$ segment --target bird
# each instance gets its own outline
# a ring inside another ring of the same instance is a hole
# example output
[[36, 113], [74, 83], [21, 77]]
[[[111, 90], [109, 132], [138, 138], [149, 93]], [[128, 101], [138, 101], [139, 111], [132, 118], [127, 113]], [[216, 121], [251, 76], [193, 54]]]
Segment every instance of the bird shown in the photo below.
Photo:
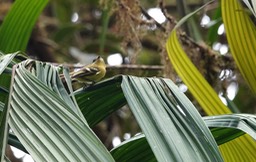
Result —
[[77, 71], [74, 71], [70, 73], [70, 76], [72, 80], [72, 82], [78, 81], [79, 82], [87, 85], [89, 84], [93, 84], [99, 81], [105, 76], [106, 72], [106, 65], [102, 57], [100, 56], [99, 56], [95, 59], [94, 59], [92, 63], [88, 65], [86, 65]]

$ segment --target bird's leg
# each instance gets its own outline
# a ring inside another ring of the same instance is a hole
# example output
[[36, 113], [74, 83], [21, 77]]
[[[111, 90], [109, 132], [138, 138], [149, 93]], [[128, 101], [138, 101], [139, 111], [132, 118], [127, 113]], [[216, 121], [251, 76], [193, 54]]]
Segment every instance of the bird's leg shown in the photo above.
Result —
[[83, 89], [84, 90], [89, 87], [94, 85], [96, 82], [92, 80], [86, 79], [88, 82], [83, 82], [83, 86], [84, 84]]

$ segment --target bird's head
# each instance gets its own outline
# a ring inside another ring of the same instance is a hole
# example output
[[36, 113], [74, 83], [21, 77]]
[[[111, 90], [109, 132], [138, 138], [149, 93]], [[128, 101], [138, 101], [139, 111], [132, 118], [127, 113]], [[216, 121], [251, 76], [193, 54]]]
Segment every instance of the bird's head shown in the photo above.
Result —
[[106, 66], [104, 60], [101, 56], [98, 56], [97, 58], [93, 60], [93, 63], [100, 66], [104, 66], [105, 67]]

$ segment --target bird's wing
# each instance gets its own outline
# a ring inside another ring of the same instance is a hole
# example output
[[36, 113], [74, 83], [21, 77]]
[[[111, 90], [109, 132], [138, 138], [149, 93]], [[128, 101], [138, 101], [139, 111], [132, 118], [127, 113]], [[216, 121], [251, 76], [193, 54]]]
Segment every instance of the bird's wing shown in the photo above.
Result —
[[86, 68], [80, 69], [80, 70], [75, 72], [72, 76], [72, 78], [80, 78], [85, 76], [89, 76], [96, 75], [99, 71], [99, 69], [95, 67], [89, 67], [91, 68]]

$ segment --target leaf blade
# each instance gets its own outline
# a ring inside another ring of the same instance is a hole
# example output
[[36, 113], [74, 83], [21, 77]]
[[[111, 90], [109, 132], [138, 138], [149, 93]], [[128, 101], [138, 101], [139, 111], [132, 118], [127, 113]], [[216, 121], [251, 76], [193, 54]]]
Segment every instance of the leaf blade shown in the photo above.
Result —
[[[10, 94], [11, 98], [9, 101], [10, 115], [9, 123], [12, 129], [20, 141], [36, 161], [78, 161], [84, 160], [89, 161], [111, 161], [113, 160], [111, 156], [103, 145], [90, 129], [84, 119], [82, 118], [70, 108], [68, 104], [63, 101], [60, 96], [57, 95], [35, 76], [33, 75], [26, 69], [26, 62], [24, 62], [15, 69], [14, 82], [13, 87]], [[44, 67], [44, 63], [40, 66]]]
[[[184, 119], [184, 115], [182, 113], [186, 112], [181, 105], [181, 108], [185, 112], [177, 110], [176, 104], [181, 102], [174, 102], [175, 100], [179, 100], [179, 98], [175, 99], [171, 97], [172, 99], [168, 98], [168, 90], [172, 92], [178, 89], [170, 82], [162, 81], [163, 83], [157, 79], [147, 78], [148, 79], [142, 78], [130, 77], [124, 78], [121, 86], [123, 90], [128, 103], [133, 113], [148, 141], [158, 161], [164, 160], [171, 161], [188, 160], [203, 161], [207, 160], [218, 161], [223, 161], [218, 151], [216, 144], [207, 128], [203, 131], [198, 127], [205, 128], [203, 122], [195, 123], [194, 119], [189, 122]], [[206, 139], [213, 142], [210, 146], [204, 148], [200, 142], [204, 143]], [[197, 127], [197, 133], [206, 138], [196, 138], [196, 136], [193, 132]], [[198, 113], [187, 113], [190, 115], [200, 118]], [[190, 111], [196, 111], [194, 107], [185, 107], [190, 109]], [[182, 149], [182, 153], [178, 151]], [[189, 105], [192, 106], [191, 102]]]
[[11, 9], [8, 13], [4, 20], [3, 24], [1, 25], [0, 32], [0, 50], [6, 53], [15, 52], [20, 50], [24, 52], [26, 49], [27, 44], [31, 33], [35, 23], [39, 15], [48, 2], [48, 0], [16, 0]]
[[255, 94], [256, 92], [256, 87], [255, 83], [256, 79], [256, 74], [255, 70], [256, 66], [255, 61], [256, 63], [256, 50], [254, 46], [256, 42], [256, 33], [255, 26], [247, 14], [244, 9], [238, 1], [231, 0], [221, 1], [222, 11], [222, 15], [226, 33], [229, 46], [230, 46], [231, 53], [243, 77], [247, 82], [250, 87]]

